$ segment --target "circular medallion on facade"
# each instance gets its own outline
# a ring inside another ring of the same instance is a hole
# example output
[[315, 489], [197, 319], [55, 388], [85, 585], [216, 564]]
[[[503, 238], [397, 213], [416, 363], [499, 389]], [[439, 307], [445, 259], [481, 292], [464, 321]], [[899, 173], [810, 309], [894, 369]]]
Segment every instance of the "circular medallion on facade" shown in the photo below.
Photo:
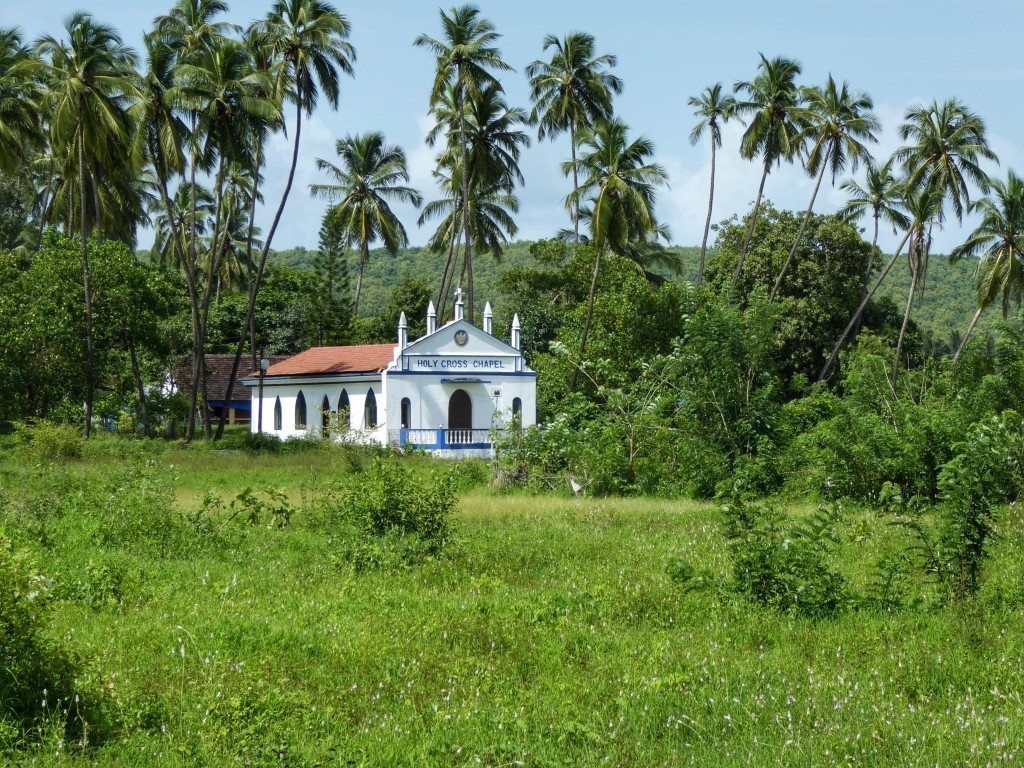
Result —
[[460, 330], [455, 333], [454, 338], [455, 341], [458, 346], [465, 346], [467, 343], [469, 338], [468, 333], [464, 330]]

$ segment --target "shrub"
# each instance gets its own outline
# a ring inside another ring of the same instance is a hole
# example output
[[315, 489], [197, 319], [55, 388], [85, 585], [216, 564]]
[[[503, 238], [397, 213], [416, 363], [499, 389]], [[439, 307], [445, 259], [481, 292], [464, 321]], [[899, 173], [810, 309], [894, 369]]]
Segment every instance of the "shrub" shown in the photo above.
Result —
[[829, 556], [837, 538], [835, 529], [841, 514], [841, 507], [823, 507], [803, 521], [789, 521], [773, 507], [734, 503], [724, 508], [726, 538], [733, 562], [733, 587], [742, 596], [758, 604], [781, 612], [816, 617], [832, 616], [847, 604], [846, 579], [829, 567]]
[[995, 505], [1017, 498], [1024, 473], [1024, 433], [1020, 416], [1012, 411], [976, 424], [956, 447], [957, 454], [942, 467], [939, 473], [940, 502], [934, 522], [919, 514], [901, 513], [896, 519], [914, 534], [916, 541], [914, 552], [921, 568], [944, 587], [948, 596], [961, 597], [978, 592], [984, 562], [991, 556], [991, 546], [996, 533]]
[[83, 449], [83, 441], [80, 428], [43, 421], [39, 421], [31, 425], [18, 425], [17, 432], [24, 446], [24, 450], [31, 457], [41, 461], [58, 462], [81, 458]]
[[329, 492], [322, 506], [328, 524], [343, 521], [351, 522], [364, 533], [375, 536], [394, 534], [417, 537], [428, 543], [436, 551], [446, 542], [449, 532], [449, 518], [456, 505], [456, 484], [451, 470], [437, 470], [418, 476], [409, 472], [408, 465], [390, 458], [377, 458], [365, 471], [345, 478], [341, 483]]
[[4, 746], [1, 739], [11, 739], [45, 716], [58, 711], [61, 703], [72, 695], [73, 665], [68, 655], [58, 646], [44, 636], [43, 621], [49, 594], [49, 580], [34, 570], [26, 556], [15, 549], [7, 538], [0, 534], [0, 749]]

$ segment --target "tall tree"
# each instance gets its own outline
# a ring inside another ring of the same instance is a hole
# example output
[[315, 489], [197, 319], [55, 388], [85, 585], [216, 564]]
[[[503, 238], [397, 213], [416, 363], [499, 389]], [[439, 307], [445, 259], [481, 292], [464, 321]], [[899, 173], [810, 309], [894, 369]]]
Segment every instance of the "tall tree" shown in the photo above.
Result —
[[874, 103], [866, 93], [851, 92], [846, 81], [839, 87], [830, 73], [824, 88], [813, 87], [803, 88], [805, 107], [803, 111], [805, 140], [808, 146], [805, 166], [808, 173], [816, 178], [815, 186], [792, 247], [769, 294], [769, 301], [774, 300], [803, 237], [826, 171], [830, 173], [834, 185], [836, 176], [845, 170], [848, 165], [855, 172], [861, 160], [871, 160], [865, 142], [878, 142], [875, 134], [880, 128], [880, 123], [872, 111]]
[[958, 359], [974, 330], [982, 312], [999, 299], [1004, 318], [1008, 313], [1011, 303], [1020, 308], [1024, 283], [1024, 181], [1011, 170], [1005, 182], [998, 180], [990, 180], [991, 195], [980, 199], [971, 204], [971, 211], [981, 215], [981, 221], [964, 242], [950, 253], [951, 263], [966, 258], [980, 258], [977, 265], [977, 309], [955, 353], [954, 360]]
[[839, 188], [851, 195], [840, 212], [844, 217], [851, 219], [870, 214], [873, 226], [872, 245], [872, 259], [869, 263], [864, 277], [865, 291], [873, 268], [873, 259], [877, 246], [880, 225], [883, 221], [892, 227], [894, 235], [897, 230], [904, 230], [909, 226], [909, 221], [902, 209], [904, 201], [903, 185], [893, 172], [895, 159], [891, 157], [880, 166], [869, 160], [866, 164], [865, 180], [863, 184], [851, 179], [844, 181]]
[[23, 44], [18, 29], [0, 29], [0, 171], [11, 174], [29, 158], [29, 151], [42, 145], [43, 134], [40, 113], [40, 96], [35, 76], [37, 63]]
[[737, 113], [750, 116], [748, 126], [742, 138], [740, 149], [742, 158], [752, 159], [760, 155], [763, 165], [763, 170], [744, 246], [737, 263], [732, 282], [734, 288], [738, 284], [754, 230], [767, 177], [773, 167], [785, 160], [790, 161], [798, 154], [804, 137], [803, 128], [804, 109], [802, 105], [803, 93], [795, 81], [801, 70], [800, 63], [780, 56], [769, 60], [761, 53], [757, 74], [753, 80], [736, 82], [734, 91], [743, 96], [737, 101]]
[[[543, 51], [552, 51], [550, 61], [536, 60], [527, 66], [525, 72], [530, 81], [532, 106], [530, 122], [537, 126], [538, 140], [553, 139], [565, 132], [569, 132], [574, 194], [580, 185], [575, 162], [580, 128], [611, 117], [613, 110], [612, 95], [621, 93], [622, 81], [608, 70], [616, 66], [617, 60], [613, 54], [595, 54], [596, 42], [592, 35], [581, 32], [571, 32], [561, 39], [553, 35], [545, 36], [543, 43]], [[574, 243], [579, 243], [580, 210], [578, 204], [572, 210]]]
[[932, 228], [941, 218], [944, 199], [942, 192], [938, 187], [926, 186], [908, 193], [905, 207], [910, 217], [908, 263], [911, 281], [904, 313], [895, 351], [891, 380], [894, 387], [897, 381], [902, 348], [910, 318], [913, 301], [918, 298], [923, 287], [930, 253]]
[[[900, 138], [908, 143], [896, 151], [896, 158], [903, 163], [908, 186], [914, 189], [925, 187], [939, 190], [943, 198], [949, 201], [958, 221], [962, 221], [963, 213], [970, 203], [970, 183], [984, 192], [988, 189], [988, 176], [980, 165], [980, 160], [999, 161], [988, 143], [984, 122], [957, 99], [950, 99], [940, 104], [935, 102], [928, 106], [913, 106], [906, 112], [904, 124], [900, 128]], [[945, 217], [940, 210], [940, 221]]]
[[[340, 97], [340, 73], [352, 75], [356, 51], [348, 41], [350, 26], [348, 20], [331, 5], [323, 0], [276, 0], [265, 21], [256, 25], [250, 36], [250, 48], [256, 48], [264, 59], [262, 63], [272, 70], [277, 90], [295, 105], [295, 118], [291, 161], [285, 187], [251, 279], [246, 313], [225, 398], [230, 398], [241, 360], [246, 335], [251, 331], [255, 349], [255, 308], [270, 248], [293, 185], [300, 144], [303, 114], [311, 116], [322, 92], [332, 108], [337, 109]], [[225, 419], [223, 415], [217, 430], [218, 438], [223, 432]], [[257, 157], [262, 153], [262, 133], [260, 133]]]
[[76, 223], [80, 235], [86, 335], [85, 369], [86, 385], [84, 433], [87, 438], [90, 433], [95, 385], [91, 275], [89, 263], [89, 239], [101, 213], [95, 193], [90, 211], [89, 184], [94, 194], [106, 174], [131, 172], [129, 158], [133, 127], [129, 112], [132, 101], [138, 94], [135, 84], [136, 57], [112, 27], [95, 22], [89, 14], [80, 12], [68, 17], [64, 25], [66, 41], [46, 35], [37, 42], [37, 51], [41, 58], [45, 109], [50, 121], [49, 129], [51, 145], [65, 167], [64, 178], [76, 180], [79, 200], [75, 217], [69, 213], [68, 220]]
[[711, 165], [708, 209], [698, 266], [697, 286], [703, 282], [707, 245], [712, 217], [715, 187], [716, 151], [722, 144], [721, 126], [737, 114], [737, 101], [730, 95], [723, 95], [721, 83], [716, 83], [704, 90], [701, 94], [688, 98], [688, 104], [696, 109], [694, 113], [698, 121], [691, 131], [689, 138], [691, 145], [696, 145], [707, 131], [709, 135], [711, 150]]
[[[458, 206], [469, 213], [471, 236], [475, 230], [474, 217], [484, 209], [513, 194], [516, 185], [525, 182], [518, 164], [523, 148], [529, 145], [529, 138], [522, 128], [527, 118], [523, 109], [508, 107], [500, 87], [492, 83], [485, 86], [467, 102], [465, 113], [465, 171], [469, 176], [469, 184], [461, 185], [463, 148], [449, 143], [438, 159], [442, 171], [435, 175], [444, 190], [458, 193], [467, 188], [470, 196], [467, 206]], [[438, 122], [426, 137], [431, 147], [442, 134], [452, 137], [458, 135], [459, 115], [456, 93], [449, 88], [444, 99], [433, 108]], [[443, 321], [447, 303], [445, 298], [458, 271], [458, 261], [453, 241], [449, 240], [446, 245], [449, 255], [443, 274], [439, 294], [439, 319]], [[488, 251], [497, 256], [501, 251], [490, 247], [496, 241], [492, 239], [485, 245], [473, 237], [478, 251]], [[508, 205], [501, 203], [506, 212], [518, 210], [518, 200]], [[438, 232], [451, 233], [447, 217]], [[447, 187], [452, 178], [459, 182], [459, 189], [451, 190]], [[445, 248], [437, 246], [436, 235], [434, 250], [441, 252]], [[487, 204], [476, 199], [481, 196], [489, 198]], [[463, 273], [471, 266], [462, 261]]]
[[585, 353], [587, 338], [592, 320], [602, 255], [608, 250], [626, 253], [635, 243], [646, 241], [650, 233], [659, 229], [654, 212], [656, 188], [667, 181], [667, 174], [661, 166], [650, 161], [654, 154], [654, 144], [642, 136], [630, 142], [628, 135], [628, 126], [621, 119], [601, 120], [583, 136], [581, 144], [585, 151], [576, 162], [584, 176], [582, 184], [572, 197], [586, 197], [590, 208], [590, 237], [595, 257], [585, 319], [581, 332], [578, 360], [570, 380], [570, 389], [575, 390]]
[[[911, 272], [911, 286], [893, 368], [893, 383], [897, 380], [900, 353], [914, 298], [920, 298], [926, 283], [932, 226], [944, 221], [945, 203], [949, 202], [958, 221], [962, 221], [963, 213], [970, 205], [970, 184], [975, 185], [984, 192], [988, 190], [989, 178], [980, 165], [981, 160], [997, 161], [997, 157], [988, 144], [984, 122], [957, 99], [950, 99], [940, 104], [936, 101], [927, 107], [913, 106], [906, 112], [904, 124], [900, 127], [900, 137], [908, 143], [896, 151], [896, 158], [903, 162], [907, 187], [913, 191], [908, 208], [913, 220], [909, 263]], [[920, 233], [921, 218], [927, 213], [928, 233]]]
[[[265, 76], [254, 69], [247, 49], [242, 43], [229, 38], [215, 38], [212, 44], [179, 63], [175, 77], [176, 84], [167, 94], [173, 104], [194, 116], [196, 129], [192, 137], [192, 175], [197, 167], [205, 171], [215, 170], [214, 181], [215, 206], [214, 221], [205, 273], [207, 278], [203, 287], [198, 310], [198, 332], [193, 351], [193, 381], [205, 386], [206, 378], [203, 374], [206, 328], [210, 304], [219, 267], [221, 233], [225, 222], [223, 200], [227, 180], [226, 170], [232, 162], [251, 166], [252, 139], [256, 122], [271, 122], [279, 118], [278, 106], [264, 96], [271, 88]], [[198, 272], [196, 235], [192, 227], [189, 257], [194, 270]], [[202, 408], [204, 430], [209, 438], [211, 427], [205, 402]], [[200, 387], [193, 386], [192, 407], [194, 413]]]
[[851, 197], [839, 213], [845, 218], [853, 219], [870, 213], [873, 223], [873, 232], [871, 254], [863, 278], [863, 291], [860, 303], [841, 336], [832, 349], [818, 377], [820, 381], [828, 374], [842, 346], [850, 335], [857, 333], [865, 307], [885, 280], [903, 248], [901, 244], [872, 287], [869, 288], [873, 269], [880, 224], [883, 220], [893, 228], [893, 235], [899, 230], [907, 230], [911, 222], [903, 211], [905, 200], [905, 189], [903, 183], [894, 176], [893, 169], [895, 158], [889, 158], [883, 165], [878, 166], [870, 161], [866, 162], [866, 177], [863, 185], [851, 179], [842, 183], [840, 188], [849, 193]]
[[463, 241], [465, 245], [464, 262], [466, 272], [469, 322], [474, 321], [474, 302], [472, 260], [473, 246], [471, 238], [469, 210], [470, 198], [470, 175], [467, 168], [466, 113], [469, 98], [478, 94], [483, 86], [490, 84], [500, 88], [500, 84], [490, 70], [508, 71], [512, 69], [501, 57], [500, 50], [494, 45], [500, 36], [491, 22], [481, 17], [479, 9], [473, 5], [466, 5], [441, 13], [442, 36], [439, 40], [426, 35], [417, 36], [413, 44], [430, 50], [436, 56], [436, 70], [430, 97], [431, 109], [444, 102], [445, 92], [453, 88], [458, 127], [457, 144], [459, 151], [461, 171], [456, 175], [461, 183], [461, 224]]
[[390, 207], [390, 202], [405, 202], [418, 207], [423, 203], [420, 193], [406, 184], [409, 180], [405, 152], [399, 147], [387, 144], [382, 132], [348, 136], [336, 142], [336, 151], [341, 161], [340, 166], [318, 157], [316, 164], [318, 170], [326, 173], [332, 180], [331, 184], [310, 184], [311, 195], [337, 201], [329, 214], [338, 223], [345, 243], [359, 248], [359, 266], [352, 308], [353, 315], [358, 312], [364, 269], [370, 258], [370, 245], [379, 240], [392, 256], [409, 243], [405, 228]]

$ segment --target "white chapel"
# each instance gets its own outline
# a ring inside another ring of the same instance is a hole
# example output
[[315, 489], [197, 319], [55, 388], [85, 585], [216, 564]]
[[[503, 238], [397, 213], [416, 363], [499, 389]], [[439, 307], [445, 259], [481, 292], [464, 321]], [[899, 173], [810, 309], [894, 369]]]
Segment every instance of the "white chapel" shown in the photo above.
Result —
[[438, 328], [433, 302], [428, 308], [425, 336], [410, 341], [404, 312], [399, 320], [396, 344], [316, 347], [271, 365], [262, 377], [254, 375], [242, 380], [252, 393], [251, 430], [281, 437], [315, 437], [416, 447], [453, 458], [490, 455], [493, 430], [502, 430], [517, 420], [522, 427], [536, 423], [536, 374], [527, 365], [520, 349], [520, 323], [517, 315], [513, 318], [509, 343], [493, 335], [493, 313], [489, 303], [485, 306], [482, 329], [466, 321], [461, 291], [456, 293], [453, 320]]

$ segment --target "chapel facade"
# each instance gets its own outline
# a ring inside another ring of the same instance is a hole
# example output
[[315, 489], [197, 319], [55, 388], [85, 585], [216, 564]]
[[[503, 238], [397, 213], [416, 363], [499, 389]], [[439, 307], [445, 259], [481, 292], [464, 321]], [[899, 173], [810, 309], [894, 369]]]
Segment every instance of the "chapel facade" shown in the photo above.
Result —
[[490, 456], [493, 433], [513, 425], [530, 426], [536, 424], [536, 374], [527, 365], [521, 351], [521, 329], [518, 314], [513, 318], [509, 342], [494, 336], [491, 304], [485, 305], [482, 329], [466, 321], [461, 293], [456, 294], [453, 319], [438, 328], [433, 302], [428, 309], [425, 335], [410, 341], [404, 312], [399, 320], [396, 344], [316, 347], [271, 365], [262, 378], [262, 399], [258, 375], [243, 379], [252, 397], [251, 429], [282, 438], [307, 437], [417, 447], [445, 457]]

